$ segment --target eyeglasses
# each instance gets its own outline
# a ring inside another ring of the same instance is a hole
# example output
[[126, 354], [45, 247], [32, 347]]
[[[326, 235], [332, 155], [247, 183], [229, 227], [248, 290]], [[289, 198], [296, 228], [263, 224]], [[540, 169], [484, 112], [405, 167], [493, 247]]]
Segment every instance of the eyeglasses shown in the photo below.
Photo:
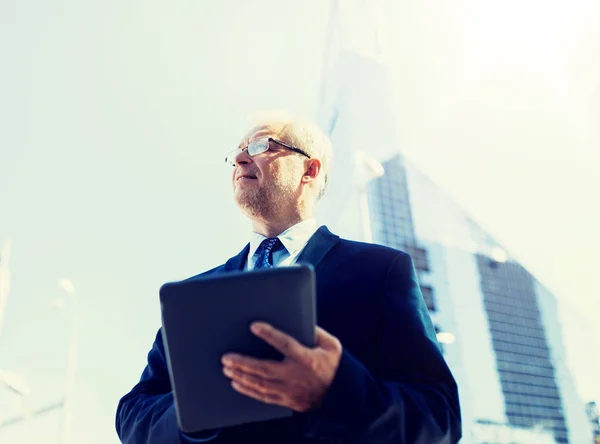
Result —
[[278, 140], [268, 137], [270, 138], [261, 138], [254, 140], [245, 148], [238, 148], [230, 152], [225, 158], [225, 162], [235, 167], [236, 164], [235, 160], [238, 155], [245, 150], [251, 156], [255, 156], [269, 150], [271, 142], [296, 152], [310, 159], [312, 157], [304, 151], [296, 147], [287, 144]]

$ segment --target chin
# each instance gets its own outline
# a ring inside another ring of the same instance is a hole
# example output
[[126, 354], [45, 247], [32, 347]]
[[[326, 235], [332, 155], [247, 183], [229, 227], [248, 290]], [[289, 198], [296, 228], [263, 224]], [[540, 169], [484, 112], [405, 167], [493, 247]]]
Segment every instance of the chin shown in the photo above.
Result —
[[235, 200], [236, 203], [242, 212], [251, 219], [267, 217], [272, 211], [272, 205], [269, 204], [269, 199], [261, 193], [236, 193]]
[[234, 200], [237, 205], [245, 212], [251, 211], [252, 209], [256, 208], [258, 203], [260, 202], [260, 197], [255, 194], [257, 193], [252, 193], [245, 190], [238, 190], [234, 193]]
[[262, 213], [260, 209], [253, 206], [246, 204], [248, 203], [237, 202], [238, 207], [242, 213], [244, 215], [250, 219], [253, 220], [262, 217]]

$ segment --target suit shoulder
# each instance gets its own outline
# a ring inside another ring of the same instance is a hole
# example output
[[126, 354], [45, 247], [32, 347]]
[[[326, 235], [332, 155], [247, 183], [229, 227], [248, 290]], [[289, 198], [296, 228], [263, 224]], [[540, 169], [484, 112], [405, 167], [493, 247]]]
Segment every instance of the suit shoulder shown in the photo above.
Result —
[[340, 246], [344, 249], [348, 251], [354, 251], [358, 253], [368, 253], [391, 258], [394, 258], [398, 256], [408, 256], [408, 253], [401, 250], [386, 246], [378, 244], [369, 243], [344, 239], [340, 238]]

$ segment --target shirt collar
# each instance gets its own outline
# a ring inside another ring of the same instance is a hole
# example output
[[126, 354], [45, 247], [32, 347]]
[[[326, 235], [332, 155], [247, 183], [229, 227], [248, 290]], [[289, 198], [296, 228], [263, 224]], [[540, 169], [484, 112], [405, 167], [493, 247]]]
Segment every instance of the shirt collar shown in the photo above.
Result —
[[[289, 228], [277, 236], [290, 255], [294, 254], [304, 246], [316, 231], [318, 227], [317, 222], [315, 218], [309, 218]], [[266, 237], [260, 234], [253, 232], [250, 241], [250, 248], [248, 257], [252, 257], [256, 252], [262, 241], [266, 239]]]

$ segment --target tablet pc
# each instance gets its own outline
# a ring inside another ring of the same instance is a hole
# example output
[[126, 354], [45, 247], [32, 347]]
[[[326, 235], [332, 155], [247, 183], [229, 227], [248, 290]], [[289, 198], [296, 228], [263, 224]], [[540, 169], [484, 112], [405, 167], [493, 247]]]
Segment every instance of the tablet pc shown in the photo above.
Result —
[[162, 333], [179, 427], [186, 433], [292, 416], [292, 410], [282, 407], [263, 403], [241, 394], [231, 387], [230, 380], [222, 372], [221, 356], [229, 351], [265, 359], [282, 359], [281, 354], [250, 332], [249, 327], [253, 321], [264, 321], [292, 336], [305, 346], [313, 347], [315, 338], [315, 274], [310, 265], [296, 265], [286, 267], [196, 277], [183, 281], [164, 284], [160, 290]]

